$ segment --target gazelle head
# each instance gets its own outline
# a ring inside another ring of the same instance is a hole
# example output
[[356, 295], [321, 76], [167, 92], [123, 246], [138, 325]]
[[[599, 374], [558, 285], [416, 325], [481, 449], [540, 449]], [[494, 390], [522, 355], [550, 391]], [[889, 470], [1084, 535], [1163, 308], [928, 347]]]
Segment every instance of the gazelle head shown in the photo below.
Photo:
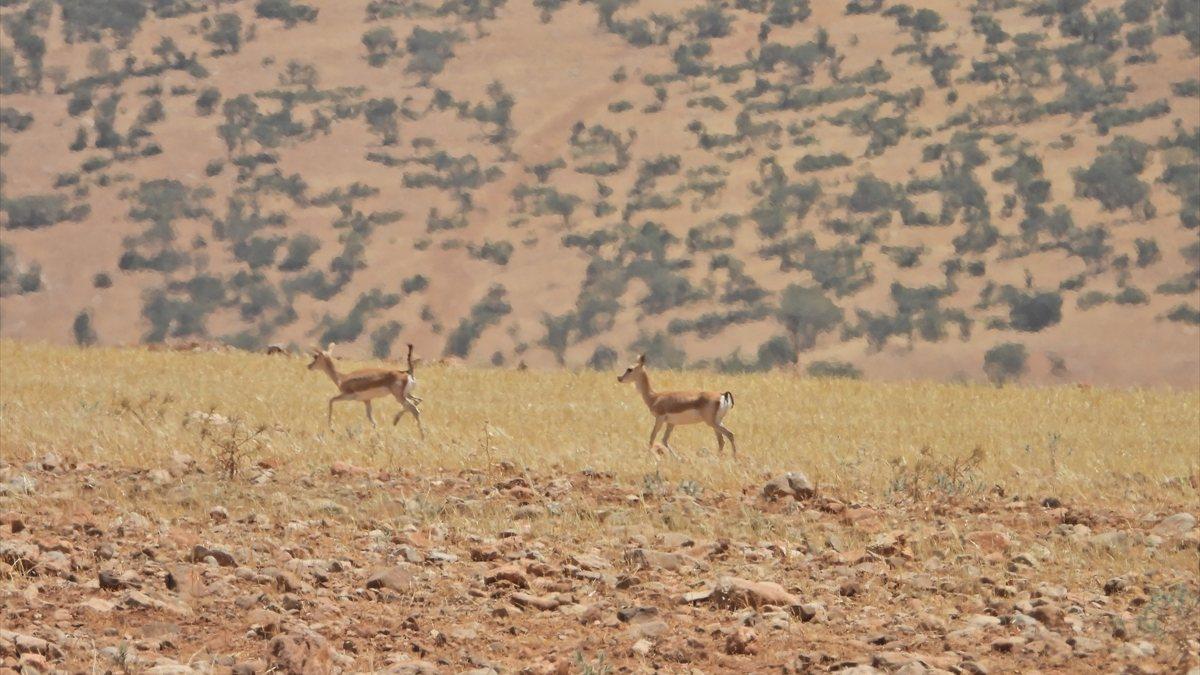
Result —
[[618, 382], [623, 383], [633, 381], [635, 374], [643, 371], [645, 364], [645, 355], [641, 354], [634, 365], [629, 366], [622, 375], [618, 376]]
[[324, 369], [333, 363], [332, 354], [335, 343], [331, 342], [324, 351], [318, 347], [313, 347], [311, 353], [313, 360], [308, 366], [308, 370]]

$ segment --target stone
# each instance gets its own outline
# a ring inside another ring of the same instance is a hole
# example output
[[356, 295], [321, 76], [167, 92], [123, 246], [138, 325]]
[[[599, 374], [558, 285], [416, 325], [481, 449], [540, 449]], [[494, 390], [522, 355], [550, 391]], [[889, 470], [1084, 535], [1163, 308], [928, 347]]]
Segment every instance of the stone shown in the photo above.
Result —
[[805, 500], [815, 496], [815, 488], [805, 474], [798, 472], [790, 472], [775, 478], [765, 484], [762, 489], [762, 495], [765, 499], [772, 500], [789, 497], [796, 500]]
[[1003, 553], [1007, 551], [1011, 545], [1011, 538], [1004, 532], [993, 530], [971, 532], [966, 536], [967, 540], [976, 546], [985, 553]]
[[485, 583], [492, 585], [497, 584], [502, 582], [510, 584], [516, 587], [525, 589], [529, 588], [529, 582], [524, 570], [520, 567], [514, 564], [507, 564], [489, 571], [484, 578]]
[[780, 585], [774, 582], [754, 582], [734, 577], [727, 576], [719, 578], [714, 586], [710, 599], [718, 605], [730, 609], [758, 608], [769, 605], [784, 607], [792, 607], [800, 605], [799, 599], [789, 593]]
[[230, 552], [220, 548], [212, 548], [201, 545], [194, 546], [188, 559], [189, 562], [196, 563], [204, 562], [206, 558], [212, 557], [220, 567], [237, 567], [237, 561]]
[[380, 590], [384, 589], [401, 593], [411, 591], [414, 585], [414, 574], [404, 567], [394, 566], [375, 570], [368, 578], [365, 583], [365, 588]]
[[725, 642], [725, 653], [732, 655], [752, 655], [758, 653], [758, 646], [755, 644], [758, 639], [757, 633], [751, 628], [744, 626], [740, 626], [727, 636]]
[[577, 554], [571, 556], [572, 562], [584, 570], [593, 571], [606, 569], [610, 569], [612, 566], [608, 561], [596, 555], [586, 554]]
[[1178, 537], [1186, 534], [1196, 527], [1196, 519], [1192, 514], [1185, 512], [1180, 512], [1163, 519], [1152, 529], [1152, 533], [1156, 535], [1168, 538], [1173, 537]]

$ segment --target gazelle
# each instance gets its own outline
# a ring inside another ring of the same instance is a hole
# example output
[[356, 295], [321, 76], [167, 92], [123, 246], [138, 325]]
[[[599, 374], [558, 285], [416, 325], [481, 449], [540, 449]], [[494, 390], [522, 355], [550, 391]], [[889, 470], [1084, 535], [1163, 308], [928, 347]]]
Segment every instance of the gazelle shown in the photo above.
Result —
[[645, 367], [645, 355], [639, 355], [636, 363], [628, 368], [617, 378], [620, 383], [634, 382], [646, 405], [656, 420], [650, 438], [649, 446], [652, 452], [660, 429], [665, 423], [666, 427], [662, 440], [663, 446], [674, 456], [679, 457], [669, 445], [669, 438], [675, 426], [703, 422], [712, 427], [716, 435], [719, 452], [723, 452], [725, 438], [730, 441], [735, 459], [737, 455], [734, 434], [722, 424], [723, 418], [734, 405], [732, 392], [690, 391], [656, 392], [652, 389]]
[[390, 395], [395, 397], [402, 407], [393, 420], [394, 426], [407, 411], [413, 414], [423, 440], [425, 436], [418, 406], [421, 400], [413, 396], [417, 383], [413, 370], [413, 344], [408, 344], [408, 371], [381, 368], [363, 369], [344, 374], [338, 372], [332, 357], [334, 343], [330, 343], [326, 349], [312, 348], [313, 361], [308, 366], [309, 370], [323, 370], [339, 389], [340, 393], [328, 401], [328, 424], [332, 426], [333, 403], [340, 401], [356, 400], [364, 403], [368, 420], [375, 426], [372, 411], [372, 399]]

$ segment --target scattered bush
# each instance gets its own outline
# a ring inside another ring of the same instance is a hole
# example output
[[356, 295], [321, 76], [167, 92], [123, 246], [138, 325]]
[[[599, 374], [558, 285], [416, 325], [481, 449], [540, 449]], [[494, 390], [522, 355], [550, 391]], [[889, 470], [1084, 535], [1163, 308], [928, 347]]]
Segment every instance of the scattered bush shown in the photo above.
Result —
[[98, 337], [92, 324], [91, 314], [85, 310], [81, 310], [76, 316], [72, 323], [72, 332], [76, 344], [80, 346], [89, 346], [97, 343]]
[[1024, 345], [1019, 343], [1003, 343], [992, 348], [987, 351], [984, 358], [984, 370], [990, 381], [998, 386], [1002, 385], [1020, 378], [1028, 369], [1027, 363], [1028, 353]]
[[255, 6], [256, 15], [260, 18], [280, 20], [288, 27], [292, 27], [301, 22], [312, 22], [316, 20], [319, 10], [311, 6], [296, 2], [292, 0], [258, 0]]
[[446, 355], [461, 357], [468, 356], [480, 335], [489, 327], [499, 322], [501, 318], [511, 312], [511, 306], [506, 300], [506, 291], [503, 286], [495, 285], [471, 308], [469, 315], [463, 319], [447, 339], [445, 350]]
[[1058, 293], [1052, 291], [1029, 294], [1013, 292], [1008, 300], [1010, 308], [1010, 324], [1016, 330], [1026, 332], [1037, 332], [1047, 327], [1055, 325], [1061, 321], [1062, 296]]
[[856, 367], [850, 363], [842, 361], [814, 361], [807, 366], [806, 371], [809, 376], [819, 378], [831, 379], [835, 378], [850, 379], [861, 379], [863, 373]]

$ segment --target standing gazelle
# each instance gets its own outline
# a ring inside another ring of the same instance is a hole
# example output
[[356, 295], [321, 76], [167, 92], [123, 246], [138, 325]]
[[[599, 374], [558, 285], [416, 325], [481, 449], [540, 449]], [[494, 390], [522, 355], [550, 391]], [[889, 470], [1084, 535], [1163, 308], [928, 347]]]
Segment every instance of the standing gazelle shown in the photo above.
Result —
[[709, 391], [687, 391], [655, 392], [651, 387], [648, 375], [645, 369], [645, 354], [639, 356], [635, 365], [629, 367], [617, 380], [622, 383], [633, 381], [655, 420], [648, 447], [653, 450], [656, 438], [662, 425], [667, 425], [662, 440], [663, 446], [674, 456], [679, 457], [669, 445], [669, 438], [675, 426], [703, 422], [712, 427], [716, 435], [719, 452], [723, 452], [724, 442], [727, 437], [733, 447], [733, 457], [737, 456], [734, 434], [722, 425], [722, 420], [735, 403], [731, 392], [720, 393]]
[[340, 401], [356, 400], [364, 403], [368, 420], [375, 426], [372, 411], [372, 399], [390, 395], [394, 396], [403, 408], [395, 417], [392, 424], [397, 424], [405, 412], [411, 412], [415, 419], [422, 438], [426, 438], [418, 407], [420, 400], [413, 396], [417, 383], [413, 370], [413, 346], [408, 344], [408, 371], [378, 368], [363, 369], [344, 374], [339, 373], [335, 367], [331, 353], [335, 345], [331, 342], [325, 351], [315, 347], [312, 351], [313, 361], [308, 365], [309, 370], [323, 370], [339, 389], [340, 393], [328, 401], [328, 423], [332, 426], [333, 403]]

